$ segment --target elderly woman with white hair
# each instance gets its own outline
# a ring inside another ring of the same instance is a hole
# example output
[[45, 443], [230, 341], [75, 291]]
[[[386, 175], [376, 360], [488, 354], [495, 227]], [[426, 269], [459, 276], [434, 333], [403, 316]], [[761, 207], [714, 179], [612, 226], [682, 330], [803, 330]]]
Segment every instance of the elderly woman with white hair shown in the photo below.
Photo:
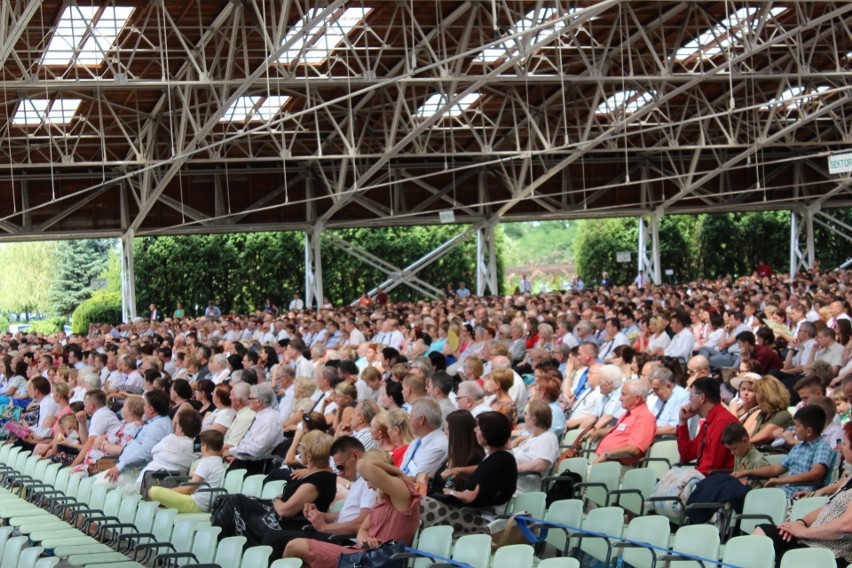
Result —
[[210, 380], [212, 380], [215, 385], [221, 384], [230, 377], [230, 370], [227, 357], [222, 353], [218, 353], [211, 358], [208, 366], [210, 373]]
[[101, 381], [99, 376], [90, 368], [84, 368], [74, 373], [69, 373], [68, 383], [71, 388], [72, 392], [70, 399], [71, 403], [83, 401], [88, 390], [99, 390], [101, 387]]
[[[552, 425], [553, 413], [549, 404], [543, 400], [534, 400], [529, 402], [524, 413], [526, 429], [529, 434], [518, 443], [513, 443], [514, 448], [512, 452], [517, 462], [517, 469], [519, 473], [538, 473], [544, 476], [555, 463], [559, 453], [559, 442], [557, 436], [550, 430]], [[541, 481], [540, 477], [532, 476], [520, 476], [518, 480], [518, 492], [537, 491]]]

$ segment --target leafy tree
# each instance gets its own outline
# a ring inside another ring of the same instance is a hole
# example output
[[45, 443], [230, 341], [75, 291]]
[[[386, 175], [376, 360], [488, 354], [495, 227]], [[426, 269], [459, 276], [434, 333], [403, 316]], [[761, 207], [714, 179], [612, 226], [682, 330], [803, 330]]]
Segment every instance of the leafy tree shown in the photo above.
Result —
[[55, 311], [63, 315], [68, 315], [81, 303], [92, 296], [90, 280], [99, 276], [107, 266], [109, 253], [112, 241], [105, 239], [88, 239], [61, 241], [57, 245], [56, 258], [52, 272], [53, 276], [50, 289], [50, 295]]
[[106, 266], [99, 276], [99, 278], [105, 279], [107, 283], [106, 290], [112, 292], [121, 292], [121, 266], [120, 241], [114, 241], [109, 250], [108, 258]]
[[87, 300], [81, 303], [74, 311], [72, 315], [72, 333], [87, 334], [91, 323], [120, 323], [122, 314], [122, 302], [120, 293], [104, 290], [98, 290]]
[[508, 266], [512, 267], [563, 264], [570, 263], [573, 257], [572, 246], [579, 224], [574, 221], [544, 221], [540, 222], [507, 223], [502, 225], [504, 237], [504, 248], [503, 255]]
[[0, 311], [8, 313], [25, 313], [28, 317], [30, 313], [46, 313], [52, 311], [49, 293], [51, 282], [51, 276], [54, 266], [54, 255], [57, 247], [55, 242], [36, 242], [32, 243], [11, 243], [0, 246], [0, 264], [6, 277], [0, 280]]
[[[577, 235], [574, 241], [574, 259], [578, 273], [588, 286], [598, 282], [603, 271], [607, 271], [616, 284], [630, 283], [635, 277], [636, 266], [635, 257], [638, 240], [638, 222], [636, 218], [629, 217], [580, 221]], [[632, 263], [616, 263], [616, 254], [620, 251], [633, 251]]]

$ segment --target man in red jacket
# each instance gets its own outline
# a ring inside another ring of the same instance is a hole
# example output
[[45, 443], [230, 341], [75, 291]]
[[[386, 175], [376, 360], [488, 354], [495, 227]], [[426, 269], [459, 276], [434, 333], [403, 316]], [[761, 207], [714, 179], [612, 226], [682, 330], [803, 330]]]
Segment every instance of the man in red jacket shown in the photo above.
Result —
[[[722, 432], [727, 424], [739, 420], [721, 404], [720, 387], [717, 381], [709, 377], [701, 377], [693, 382], [690, 388], [690, 401], [680, 409], [679, 422], [676, 430], [678, 447], [682, 463], [697, 460], [696, 469], [704, 475], [715, 469], [732, 469], [734, 462], [733, 454], [722, 444]], [[704, 420], [695, 439], [690, 439], [688, 421], [695, 415], [701, 416]]]

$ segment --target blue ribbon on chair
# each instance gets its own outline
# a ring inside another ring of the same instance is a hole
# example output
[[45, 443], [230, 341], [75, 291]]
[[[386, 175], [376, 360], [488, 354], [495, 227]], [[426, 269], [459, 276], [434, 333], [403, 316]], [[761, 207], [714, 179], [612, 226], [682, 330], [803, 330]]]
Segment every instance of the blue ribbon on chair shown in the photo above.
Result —
[[[568, 530], [574, 533], [579, 533], [616, 540], [669, 554], [677, 555], [686, 560], [695, 560], [707, 566], [721, 566], [727, 568], [743, 568], [739, 566], [724, 563], [716, 559], [711, 559], [679, 552], [671, 549], [612, 535], [585, 530], [580, 528], [540, 519], [533, 518], [528, 516], [519, 515], [514, 518], [522, 534], [533, 545], [547, 538], [547, 526]], [[535, 523], [543, 525], [537, 537], [529, 527], [527, 523]]]
[[456, 561], [452, 559], [443, 557], [432, 553], [426, 552], [413, 548], [409, 547], [405, 547], [405, 551], [411, 553], [426, 557], [428, 557], [441, 562], [442, 563], [446, 563], [461, 567], [462, 568], [474, 568], [468, 564], [462, 562]]

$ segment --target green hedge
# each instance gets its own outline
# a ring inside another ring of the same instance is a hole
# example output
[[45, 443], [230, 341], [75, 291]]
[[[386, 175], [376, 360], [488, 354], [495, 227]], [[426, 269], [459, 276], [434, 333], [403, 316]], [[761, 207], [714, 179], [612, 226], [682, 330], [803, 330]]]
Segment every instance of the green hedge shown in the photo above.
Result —
[[4, 333], [8, 332], [10, 323], [10, 320], [4, 315], [0, 315], [0, 333]]
[[67, 321], [64, 317], [59, 316], [32, 322], [32, 331], [36, 333], [41, 333], [47, 336], [54, 334], [62, 330]]
[[74, 311], [72, 315], [72, 333], [84, 334], [88, 333], [90, 323], [121, 323], [122, 309], [121, 296], [119, 292], [98, 291], [89, 299], [80, 304]]

